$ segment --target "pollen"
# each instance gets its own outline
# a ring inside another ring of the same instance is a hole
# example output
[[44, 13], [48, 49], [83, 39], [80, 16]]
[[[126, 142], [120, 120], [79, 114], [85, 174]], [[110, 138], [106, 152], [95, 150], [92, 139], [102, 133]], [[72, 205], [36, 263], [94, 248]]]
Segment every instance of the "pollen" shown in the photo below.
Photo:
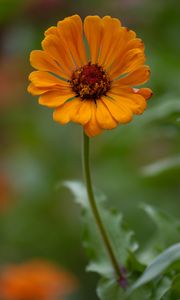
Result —
[[93, 100], [96, 102], [101, 96], [106, 95], [106, 93], [110, 90], [111, 84], [110, 78], [109, 78], [108, 74], [104, 71], [102, 67], [97, 64], [91, 64], [91, 62], [90, 61], [87, 65], [83, 66], [80, 68], [75, 70], [72, 75], [71, 82], [70, 80], [71, 87], [73, 91], [76, 95], [76, 97], [80, 97], [83, 100]]

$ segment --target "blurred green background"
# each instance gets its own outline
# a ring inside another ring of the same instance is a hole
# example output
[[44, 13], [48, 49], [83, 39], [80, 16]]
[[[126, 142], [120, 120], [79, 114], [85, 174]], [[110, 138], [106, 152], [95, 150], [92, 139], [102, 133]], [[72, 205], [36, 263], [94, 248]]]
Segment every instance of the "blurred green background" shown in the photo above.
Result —
[[28, 75], [32, 70], [29, 64], [29, 55], [31, 50], [41, 48], [40, 44], [45, 29], [67, 16], [77, 13], [83, 18], [89, 14], [108, 15], [120, 18], [124, 25], [134, 30], [144, 41], [146, 46], [147, 62], [151, 67], [151, 80], [147, 85], [153, 89], [154, 95], [148, 103], [148, 108], [143, 116], [137, 117], [131, 123], [91, 139], [91, 153], [93, 181], [108, 197], [110, 207], [116, 207], [123, 212], [126, 221], [135, 232], [141, 247], [144, 247], [156, 232], [157, 228], [140, 207], [141, 203], [145, 202], [160, 208], [179, 219], [180, 207], [180, 83], [180, 41], [179, 37], [180, 25], [180, 2], [175, 0], [161, 0], [157, 1], [145, 0], [33, 0], [0, 0], [0, 264], [26, 261], [33, 258], [43, 258], [63, 267], [76, 275], [80, 282], [79, 290], [71, 299], [96, 299], [95, 292], [97, 277], [84, 271], [87, 260], [81, 245], [81, 226], [79, 209], [73, 202], [71, 193], [59, 186], [62, 181], [71, 179], [82, 180], [80, 140], [82, 132], [80, 125], [71, 124], [64, 127], [53, 122], [51, 110], [38, 105], [36, 97], [32, 97], [27, 93]]

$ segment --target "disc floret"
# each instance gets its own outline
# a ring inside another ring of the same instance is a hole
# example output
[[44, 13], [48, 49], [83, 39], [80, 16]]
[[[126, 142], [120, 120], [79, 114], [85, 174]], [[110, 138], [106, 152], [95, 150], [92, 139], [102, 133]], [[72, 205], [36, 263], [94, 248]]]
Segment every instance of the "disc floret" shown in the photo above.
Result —
[[83, 100], [93, 100], [96, 102], [101, 96], [105, 95], [109, 91], [111, 86], [111, 82], [107, 72], [105, 72], [103, 68], [97, 64], [91, 64], [91, 62], [88, 63], [88, 64], [74, 71], [72, 75], [71, 82], [71, 86], [77, 97], [79, 97]]

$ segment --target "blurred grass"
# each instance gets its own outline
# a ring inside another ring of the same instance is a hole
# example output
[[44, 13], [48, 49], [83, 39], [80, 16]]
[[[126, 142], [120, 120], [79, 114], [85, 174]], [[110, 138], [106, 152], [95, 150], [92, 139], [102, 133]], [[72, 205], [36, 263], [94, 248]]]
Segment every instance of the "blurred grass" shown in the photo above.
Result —
[[[70, 194], [65, 190], [56, 188], [57, 184], [63, 180], [72, 179], [82, 179], [80, 150], [81, 130], [80, 126], [73, 124], [63, 127], [53, 122], [51, 111], [38, 105], [36, 99], [27, 94], [26, 89], [28, 83], [27, 78], [31, 70], [28, 59], [31, 49], [40, 49], [43, 32], [49, 25], [55, 24], [57, 20], [77, 12], [83, 17], [89, 14], [107, 14], [120, 18], [125, 25], [137, 31], [138, 35], [144, 40], [146, 46], [147, 62], [152, 67], [152, 74], [149, 86], [154, 90], [154, 95], [145, 114], [137, 118], [131, 123], [92, 139], [92, 167], [94, 184], [108, 195], [110, 206], [116, 206], [124, 213], [126, 221], [135, 231], [140, 244], [144, 246], [147, 241], [156, 231], [155, 227], [138, 206], [143, 202], [147, 202], [165, 210], [178, 218], [180, 209], [179, 198], [180, 187], [179, 183], [180, 167], [169, 168], [152, 176], [145, 176], [141, 170], [147, 166], [161, 160], [177, 156], [180, 148], [179, 129], [179, 105], [180, 87], [179, 83], [180, 67], [179, 53], [180, 47], [180, 41], [178, 37], [180, 25], [179, 13], [180, 5], [178, 1], [164, 1], [154, 2], [149, 0], [100, 1], [34, 1], [0, 0], [0, 62], [1, 66], [0, 77], [0, 139], [1, 143], [0, 154], [1, 173], [6, 174], [12, 200], [10, 206], [0, 215], [0, 264], [16, 261], [24, 261], [30, 258], [41, 257], [51, 260], [74, 272], [80, 278], [81, 288], [79, 294], [75, 297], [79, 299], [95, 299], [94, 288], [95, 279], [93, 275], [85, 274], [84, 269], [86, 261], [81, 245], [81, 228], [79, 220], [79, 211], [73, 203]], [[156, 111], [162, 112], [164, 101], [168, 103], [168, 108], [163, 116]]]

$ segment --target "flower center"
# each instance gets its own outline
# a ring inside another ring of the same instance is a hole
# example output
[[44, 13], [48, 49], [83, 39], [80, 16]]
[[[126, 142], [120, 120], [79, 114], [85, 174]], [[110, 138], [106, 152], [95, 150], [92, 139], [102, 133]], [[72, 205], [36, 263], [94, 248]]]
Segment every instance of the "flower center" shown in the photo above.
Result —
[[88, 63], [88, 64], [78, 69], [73, 72], [70, 84], [77, 97], [79, 97], [83, 100], [85, 100], [90, 99], [95, 101], [108, 92], [110, 88], [111, 84], [110, 78], [109, 77], [102, 67], [97, 65], [98, 64], [91, 64], [91, 62]]

